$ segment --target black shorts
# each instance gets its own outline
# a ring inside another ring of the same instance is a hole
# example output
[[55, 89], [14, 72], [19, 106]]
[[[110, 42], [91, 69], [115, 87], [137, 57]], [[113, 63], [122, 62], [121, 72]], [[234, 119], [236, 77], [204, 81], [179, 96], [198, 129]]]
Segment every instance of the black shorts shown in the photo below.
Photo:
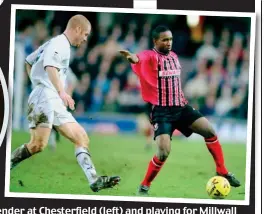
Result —
[[199, 118], [203, 117], [203, 116], [200, 112], [189, 105], [185, 105], [184, 107], [176, 106], [168, 107], [170, 106], [154, 106], [150, 104], [148, 106], [148, 113], [150, 120], [151, 124], [153, 125], [154, 131], [154, 141], [157, 136], [158, 136], [162, 134], [169, 134], [170, 136], [171, 137], [175, 129], [179, 130], [181, 133], [187, 137], [191, 136], [193, 132], [189, 127], [191, 124]]

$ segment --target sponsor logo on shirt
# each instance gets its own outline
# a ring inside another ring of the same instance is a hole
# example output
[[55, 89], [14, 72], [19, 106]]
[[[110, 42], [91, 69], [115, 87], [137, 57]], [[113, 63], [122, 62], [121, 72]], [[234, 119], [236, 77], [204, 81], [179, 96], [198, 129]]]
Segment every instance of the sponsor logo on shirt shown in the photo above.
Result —
[[159, 76], [162, 77], [166, 77], [179, 76], [180, 74], [180, 69], [176, 69], [178, 70], [171, 70], [161, 71], [163, 70], [159, 71]]

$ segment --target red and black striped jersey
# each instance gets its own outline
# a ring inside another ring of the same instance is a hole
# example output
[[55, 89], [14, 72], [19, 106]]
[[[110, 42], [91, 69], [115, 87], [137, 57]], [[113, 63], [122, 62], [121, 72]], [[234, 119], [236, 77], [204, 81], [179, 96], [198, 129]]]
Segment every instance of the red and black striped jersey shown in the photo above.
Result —
[[181, 85], [181, 77], [180, 79], [181, 71], [181, 66], [179, 62], [178, 56], [172, 51], [167, 54], [161, 53], [155, 49], [151, 50], [146, 50], [139, 53], [137, 55], [139, 59], [139, 62], [135, 64], [132, 64], [132, 68], [139, 78], [141, 86], [141, 91], [143, 100], [154, 105], [163, 106], [185, 106], [188, 102], [185, 98]]

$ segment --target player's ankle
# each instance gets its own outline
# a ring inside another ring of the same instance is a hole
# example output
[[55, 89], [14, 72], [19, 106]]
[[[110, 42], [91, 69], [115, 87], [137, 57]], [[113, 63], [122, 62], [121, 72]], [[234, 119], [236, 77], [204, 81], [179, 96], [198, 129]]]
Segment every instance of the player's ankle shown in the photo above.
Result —
[[228, 171], [227, 170], [223, 170], [217, 169], [217, 174], [222, 175], [227, 175], [228, 173]]
[[147, 182], [148, 181], [143, 181], [141, 184], [141, 186], [145, 186], [150, 187], [151, 183]]

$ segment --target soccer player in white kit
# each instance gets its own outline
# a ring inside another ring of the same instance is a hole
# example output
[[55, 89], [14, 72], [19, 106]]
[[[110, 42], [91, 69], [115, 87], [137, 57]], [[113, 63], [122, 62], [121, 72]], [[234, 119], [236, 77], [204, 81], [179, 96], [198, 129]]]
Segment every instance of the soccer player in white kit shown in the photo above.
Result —
[[98, 176], [91, 158], [89, 150], [89, 139], [86, 132], [74, 118], [71, 113], [67, 111], [67, 106], [73, 111], [75, 103], [71, 96], [65, 92], [65, 85], [66, 77], [69, 65], [70, 55], [70, 50], [71, 46], [79, 46], [86, 41], [91, 31], [91, 24], [83, 15], [75, 15], [69, 20], [66, 28], [63, 34], [53, 38], [41, 46], [26, 58], [26, 69], [34, 88], [29, 97], [27, 119], [28, 119], [31, 136], [30, 142], [19, 147], [12, 152], [11, 159], [11, 169], [15, 167], [20, 162], [43, 150], [46, 146], [53, 126], [65, 137], [75, 144], [75, 154], [78, 162], [86, 176], [93, 192], [97, 192], [102, 189], [113, 187], [120, 182], [120, 176]]

